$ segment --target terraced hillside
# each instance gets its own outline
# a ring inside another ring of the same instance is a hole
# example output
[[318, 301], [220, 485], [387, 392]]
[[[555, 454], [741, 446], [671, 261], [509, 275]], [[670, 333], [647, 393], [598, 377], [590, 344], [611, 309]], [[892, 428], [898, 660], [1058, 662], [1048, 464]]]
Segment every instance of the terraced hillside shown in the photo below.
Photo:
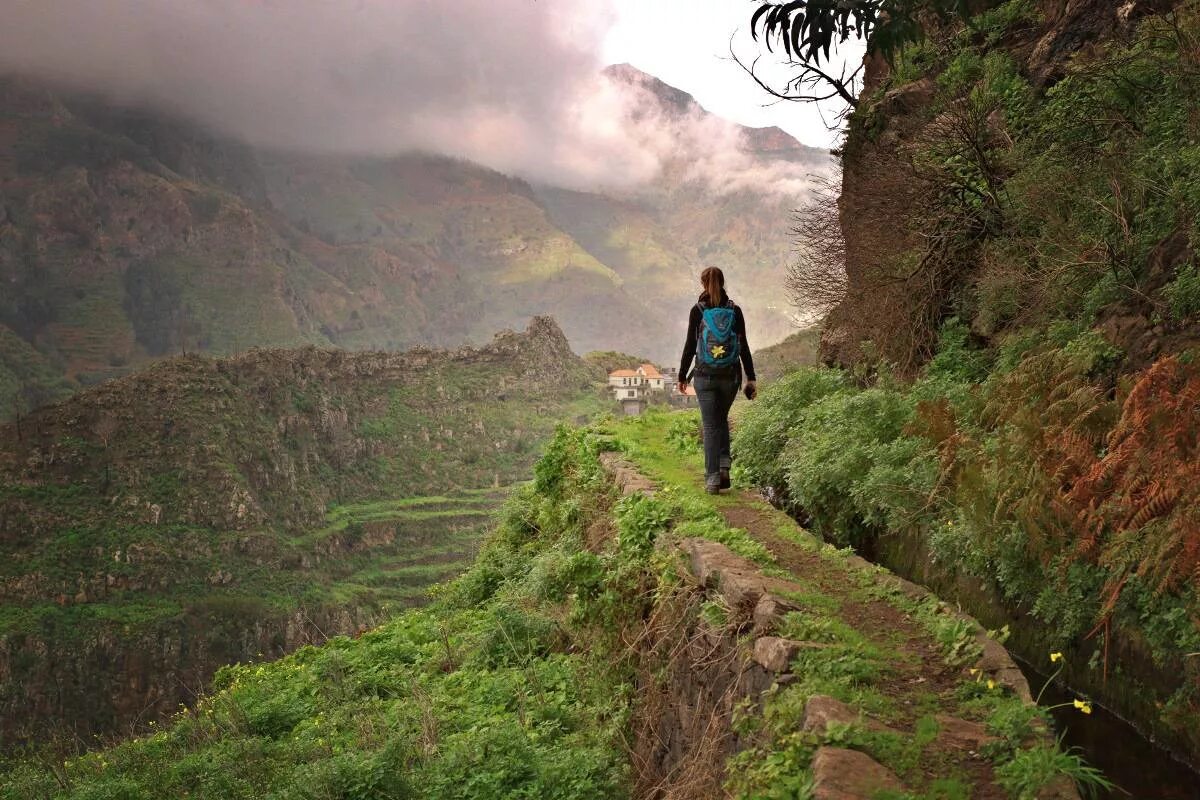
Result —
[[328, 350], [264, 350], [225, 360], [196, 356], [173, 359], [36, 411], [0, 429], [0, 733], [7, 743], [51, 730], [82, 738], [136, 728], [192, 700], [218, 667], [230, 662], [276, 657], [303, 644], [365, 629], [396, 607], [421, 601], [423, 587], [465, 567], [488, 513], [512, 481], [523, 478], [557, 419], [591, 415], [604, 401], [594, 382], [604, 375], [575, 356], [553, 320], [538, 318], [525, 333], [503, 332], [486, 348], [355, 354]]
[[325, 526], [293, 537], [292, 543], [299, 550], [316, 553], [315, 558], [327, 561], [326, 570], [337, 579], [339, 591], [368, 594], [384, 613], [398, 607], [419, 604], [427, 599], [427, 587], [463, 572], [474, 559], [480, 539], [492, 520], [493, 514], [508, 494], [510, 488], [497, 486], [451, 492], [446, 495], [409, 497], [332, 506], [327, 514]]

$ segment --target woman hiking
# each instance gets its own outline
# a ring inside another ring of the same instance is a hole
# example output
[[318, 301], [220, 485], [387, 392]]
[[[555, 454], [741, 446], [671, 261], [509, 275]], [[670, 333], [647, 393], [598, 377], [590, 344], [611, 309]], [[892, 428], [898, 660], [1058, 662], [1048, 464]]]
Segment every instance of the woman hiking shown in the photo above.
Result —
[[694, 384], [702, 419], [706, 492], [715, 494], [730, 486], [730, 440], [728, 413], [741, 384], [744, 368], [746, 397], [752, 400], [756, 394], [755, 373], [742, 310], [730, 300], [724, 289], [724, 275], [718, 267], [707, 267], [701, 274], [702, 293], [690, 312], [688, 331], [680, 364], [678, 390], [683, 394], [690, 378]]

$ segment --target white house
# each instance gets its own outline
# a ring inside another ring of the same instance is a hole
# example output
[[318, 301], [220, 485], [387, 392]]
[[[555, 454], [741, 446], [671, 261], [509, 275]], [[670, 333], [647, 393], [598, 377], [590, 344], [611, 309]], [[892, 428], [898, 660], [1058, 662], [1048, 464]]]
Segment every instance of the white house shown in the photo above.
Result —
[[617, 369], [608, 374], [608, 386], [626, 414], [637, 414], [642, 412], [648, 404], [649, 393], [653, 391], [669, 391], [671, 387], [664, 375], [653, 364], [645, 363], [634, 369]]
[[665, 379], [663, 375], [653, 364], [646, 363], [639, 366], [635, 372], [646, 382], [647, 388], [660, 391], [666, 388]]
[[608, 380], [609, 386], [621, 394], [620, 390], [641, 387], [644, 385], [644, 378], [637, 371], [628, 369], [620, 369], [609, 373]]

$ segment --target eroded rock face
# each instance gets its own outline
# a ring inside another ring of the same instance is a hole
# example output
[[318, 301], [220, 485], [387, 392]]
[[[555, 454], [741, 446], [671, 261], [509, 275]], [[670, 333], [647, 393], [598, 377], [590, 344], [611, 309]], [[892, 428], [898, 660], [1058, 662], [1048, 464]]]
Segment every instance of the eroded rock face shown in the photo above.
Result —
[[[970, 292], [986, 259], [977, 255], [967, 256], [952, 274], [913, 271], [916, 281], [895, 279], [924, 258], [931, 218], [928, 197], [942, 190], [916, 162], [952, 129], [945, 102], [936, 101], [939, 75], [926, 74], [901, 84], [887, 86], [893, 67], [879, 54], [865, 59], [864, 87], [843, 150], [843, 177], [839, 208], [846, 248], [847, 299], [831, 311], [821, 335], [821, 355], [828, 362], [851, 366], [867, 356], [859, 345], [870, 340], [872, 353], [913, 372], [931, 356], [936, 345], [933, 328], [955, 308], [974, 304], [958, 296]], [[1039, 21], [1007, 30], [1002, 39], [980, 46], [982, 52], [1006, 56], [1037, 91], [1044, 91], [1065, 76], [1073, 59], [1125, 39], [1145, 15], [1164, 12], [1175, 4], [1169, 0], [1043, 0], [1036, 3]], [[981, 146], [1001, 148], [1017, 133], [1004, 131], [1000, 115], [994, 115], [980, 132]], [[950, 42], [962, 24], [956, 17], [942, 23], [931, 18], [922, 20], [931, 41]], [[1139, 341], [1145, 333], [1124, 320], [1113, 324], [1137, 348], [1133, 360], [1146, 357], [1151, 343]], [[1139, 291], [1148, 291], [1139, 274]], [[980, 328], [979, 335], [990, 336], [993, 332]]]

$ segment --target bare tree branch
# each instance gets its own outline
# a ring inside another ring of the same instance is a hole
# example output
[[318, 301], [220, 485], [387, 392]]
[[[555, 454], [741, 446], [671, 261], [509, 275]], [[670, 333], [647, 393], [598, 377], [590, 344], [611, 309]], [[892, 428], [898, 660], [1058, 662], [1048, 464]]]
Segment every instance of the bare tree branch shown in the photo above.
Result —
[[798, 69], [798, 74], [790, 78], [783, 90], [777, 89], [759, 76], [756, 70], [762, 55], [757, 56], [748, 66], [734, 51], [731, 40], [730, 49], [731, 59], [767, 93], [778, 100], [793, 102], [820, 102], [840, 97], [851, 109], [857, 107], [857, 88], [862, 69], [861, 65], [847, 77], [844, 66], [838, 78], [813, 64], [790, 60], [787, 65]]

